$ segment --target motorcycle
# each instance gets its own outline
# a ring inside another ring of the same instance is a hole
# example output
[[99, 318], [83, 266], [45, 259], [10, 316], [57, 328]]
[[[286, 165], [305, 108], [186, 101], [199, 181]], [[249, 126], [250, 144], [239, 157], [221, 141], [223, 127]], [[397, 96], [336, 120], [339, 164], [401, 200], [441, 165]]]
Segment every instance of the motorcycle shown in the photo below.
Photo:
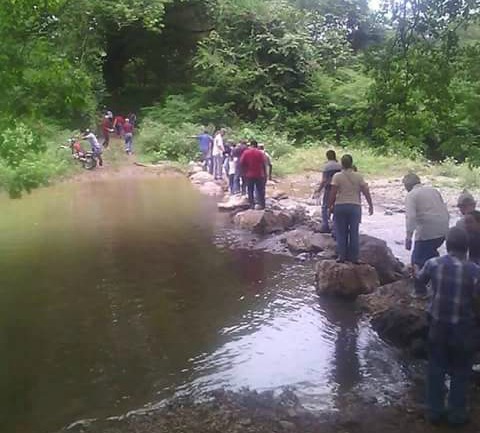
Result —
[[93, 152], [89, 151], [84, 151], [81, 146], [79, 141], [74, 138], [68, 139], [68, 145], [61, 145], [60, 148], [67, 149], [71, 149], [72, 156], [75, 160], [79, 161], [85, 169], [90, 170], [94, 169], [97, 165], [97, 160], [95, 157]]

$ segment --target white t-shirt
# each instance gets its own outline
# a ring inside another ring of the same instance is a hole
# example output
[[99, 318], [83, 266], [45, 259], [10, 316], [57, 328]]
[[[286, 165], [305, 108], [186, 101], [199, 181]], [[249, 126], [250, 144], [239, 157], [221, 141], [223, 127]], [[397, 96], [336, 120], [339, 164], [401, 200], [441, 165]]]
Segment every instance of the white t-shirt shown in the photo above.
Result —
[[217, 133], [215, 136], [213, 144], [212, 153], [213, 156], [217, 156], [223, 154], [224, 150], [223, 139], [223, 137], [221, 133]]

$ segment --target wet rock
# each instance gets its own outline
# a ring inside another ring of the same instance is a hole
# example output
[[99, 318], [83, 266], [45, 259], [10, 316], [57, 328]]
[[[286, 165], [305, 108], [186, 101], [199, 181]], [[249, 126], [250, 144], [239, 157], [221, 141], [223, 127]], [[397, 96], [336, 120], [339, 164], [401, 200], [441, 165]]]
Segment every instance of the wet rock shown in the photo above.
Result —
[[377, 271], [380, 281], [382, 285], [397, 281], [406, 277], [404, 268], [401, 262], [395, 257], [385, 241], [368, 235], [360, 235], [360, 260], [374, 267]]
[[288, 199], [288, 195], [285, 191], [279, 190], [272, 190], [268, 195], [272, 198], [276, 200]]
[[234, 223], [237, 228], [248, 230], [255, 233], [262, 234], [267, 234], [284, 231], [294, 225], [294, 219], [292, 214], [283, 211], [267, 210], [247, 210], [237, 213], [234, 217]]
[[338, 263], [332, 260], [324, 260], [317, 263], [315, 269], [316, 274], [315, 277], [317, 292], [322, 295], [333, 295], [346, 298], [355, 298], [359, 295], [373, 292], [380, 284], [377, 272], [374, 267], [367, 264], [362, 264], [358, 265], [349, 263]]
[[214, 177], [207, 172], [203, 171], [201, 171], [191, 175], [190, 178], [191, 182], [195, 184], [203, 184], [208, 182], [212, 182], [214, 181]]
[[[202, 194], [210, 196], [222, 196], [224, 193], [223, 187], [220, 185], [212, 181], [210, 181], [203, 183], [199, 184], [195, 184], [196, 187]], [[199, 173], [197, 174], [201, 174], [203, 173]]]
[[326, 234], [314, 233], [314, 232], [302, 229], [296, 229], [286, 233], [286, 242], [290, 250], [295, 253], [304, 252], [319, 252], [327, 250], [335, 251], [335, 242], [330, 235]]
[[202, 165], [192, 161], [188, 163], [188, 175], [190, 176], [192, 175], [203, 171], [203, 169]]
[[226, 200], [228, 201], [218, 203], [218, 209], [222, 211], [231, 211], [244, 210], [249, 208], [249, 202], [247, 197], [243, 196], [237, 196], [231, 196]]
[[428, 330], [428, 326], [426, 314], [426, 300], [417, 299], [412, 297], [413, 287], [413, 283], [411, 279], [406, 279], [378, 288], [374, 293], [364, 296], [359, 297], [358, 302], [359, 306], [371, 314], [371, 322], [372, 326], [382, 338], [406, 350], [415, 356], [422, 357], [426, 354], [426, 342]]
[[281, 420], [280, 419], [279, 424], [282, 429], [288, 431], [297, 429], [294, 423], [285, 420]]
[[303, 262], [307, 261], [310, 257], [311, 256], [307, 253], [301, 253], [296, 256], [296, 259], [302, 262]]

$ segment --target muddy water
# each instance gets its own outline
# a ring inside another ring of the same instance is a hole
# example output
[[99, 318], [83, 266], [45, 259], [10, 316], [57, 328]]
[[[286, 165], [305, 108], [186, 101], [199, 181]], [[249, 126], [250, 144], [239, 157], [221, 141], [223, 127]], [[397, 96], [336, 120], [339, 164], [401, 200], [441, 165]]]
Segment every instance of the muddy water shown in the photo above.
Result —
[[51, 432], [80, 419], [117, 415], [152, 404], [174, 395], [191, 394], [200, 395], [216, 387], [272, 389], [287, 385], [295, 386], [304, 402], [312, 408], [341, 407], [342, 395], [352, 391], [387, 399], [394, 393], [402, 391], [406, 378], [400, 362], [348, 305], [319, 301], [313, 290], [311, 265], [300, 264], [286, 258], [219, 247], [218, 238], [229, 234], [215, 212], [215, 207], [191, 189], [187, 181], [177, 178], [118, 180], [65, 184], [39, 191], [18, 201], [1, 199], [0, 236], [0, 431], [20, 433]]

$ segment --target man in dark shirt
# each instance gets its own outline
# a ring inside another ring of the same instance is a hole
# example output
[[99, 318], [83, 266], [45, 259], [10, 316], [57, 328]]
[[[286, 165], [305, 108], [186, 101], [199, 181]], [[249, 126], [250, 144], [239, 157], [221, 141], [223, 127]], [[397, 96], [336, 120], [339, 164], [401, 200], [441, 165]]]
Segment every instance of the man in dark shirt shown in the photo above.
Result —
[[261, 209], [265, 209], [265, 179], [266, 175], [265, 168], [266, 162], [264, 153], [258, 149], [258, 144], [255, 140], [251, 140], [250, 144], [250, 148], [244, 151], [241, 157], [240, 162], [247, 184], [249, 204], [251, 209], [255, 209], [255, 191]]
[[324, 192], [323, 194], [322, 205], [322, 221], [321, 232], [330, 233], [329, 220], [329, 197], [331, 189], [331, 182], [334, 175], [342, 170], [341, 166], [338, 162], [336, 158], [336, 153], [332, 150], [328, 150], [326, 153], [327, 161], [324, 165], [322, 171], [323, 173], [322, 180], [317, 189], [314, 193], [314, 197], [319, 197], [323, 189]]
[[[431, 281], [432, 295], [428, 306], [429, 322], [428, 346], [429, 358], [427, 373], [427, 416], [431, 422], [437, 423], [447, 414], [449, 424], [460, 425], [468, 421], [466, 400], [473, 359], [476, 306], [480, 293], [480, 268], [466, 259], [468, 240], [466, 232], [462, 229], [454, 227], [449, 230], [447, 237], [447, 254], [428, 260], [416, 277], [423, 285]], [[445, 410], [445, 374], [449, 374], [451, 379], [448, 400], [448, 414]]]

